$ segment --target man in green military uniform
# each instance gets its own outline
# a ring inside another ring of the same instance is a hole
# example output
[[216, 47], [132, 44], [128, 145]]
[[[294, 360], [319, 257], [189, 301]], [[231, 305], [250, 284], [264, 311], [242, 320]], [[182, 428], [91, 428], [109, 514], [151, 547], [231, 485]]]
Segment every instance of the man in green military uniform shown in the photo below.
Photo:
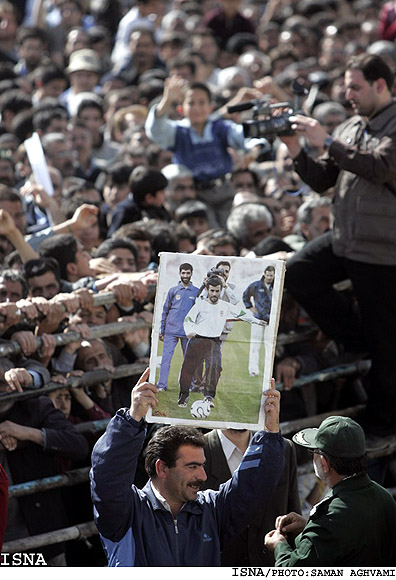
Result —
[[[394, 566], [396, 562], [396, 503], [392, 496], [378, 484], [370, 479], [366, 471], [367, 462], [365, 436], [361, 427], [350, 418], [333, 416], [324, 420], [318, 429], [304, 429], [293, 436], [294, 442], [313, 451], [313, 462], [316, 475], [329, 487], [329, 492], [323, 500], [313, 507], [308, 520], [296, 513], [279, 516], [276, 521], [276, 529], [268, 533], [265, 538], [265, 546], [274, 552], [277, 567], [358, 566]], [[289, 544], [295, 537], [295, 548]]]

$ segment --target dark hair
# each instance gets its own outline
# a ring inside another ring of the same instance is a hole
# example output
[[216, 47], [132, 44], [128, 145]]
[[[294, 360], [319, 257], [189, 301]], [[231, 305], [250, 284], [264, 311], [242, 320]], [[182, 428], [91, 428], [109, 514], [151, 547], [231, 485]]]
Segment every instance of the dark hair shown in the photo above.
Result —
[[[220, 246], [231, 245], [234, 247], [235, 255], [239, 255], [240, 249], [237, 240], [229, 233], [226, 230], [220, 229], [213, 231], [214, 230], [209, 231], [208, 239], [206, 243], [206, 246], [210, 252], [215, 253], [216, 248]], [[204, 237], [208, 232], [204, 232], [205, 233], [200, 235]]]
[[57, 262], [59, 266], [60, 276], [62, 279], [67, 280], [67, 265], [70, 263], [75, 263], [76, 259], [76, 255], [78, 248], [77, 240], [73, 234], [59, 234], [46, 239], [39, 245], [38, 251], [39, 255], [44, 258], [54, 258]]
[[219, 261], [216, 265], [216, 268], [218, 268], [222, 265], [225, 265], [229, 267], [230, 269], [231, 267], [231, 263], [228, 261], [223, 260]]
[[94, 108], [98, 110], [101, 114], [103, 117], [104, 111], [104, 107], [103, 103], [100, 98], [101, 97], [93, 98], [95, 97], [91, 97], [82, 99], [77, 108], [76, 115], [77, 119], [81, 114], [81, 112], [85, 109], [90, 108]]
[[[4, 184], [0, 183], [0, 201], [18, 202], [19, 201], [22, 205], [23, 203], [22, 198], [20, 194], [19, 194], [17, 190]], [[9, 158], [9, 160], [13, 165], [13, 162], [11, 158]]]
[[30, 97], [24, 92], [20, 89], [12, 89], [2, 94], [0, 101], [0, 112], [3, 116], [4, 111], [10, 111], [15, 114], [32, 107], [32, 102]]
[[347, 476], [351, 476], [356, 474], [361, 475], [365, 474], [367, 470], [367, 465], [368, 459], [366, 454], [362, 456], [353, 458], [336, 457], [322, 452], [321, 450], [316, 450], [319, 454], [324, 456], [327, 460], [331, 468], [339, 475]]
[[11, 125], [11, 130], [13, 135], [18, 138], [20, 143], [24, 141], [31, 136], [34, 130], [33, 120], [34, 112], [33, 110], [24, 110], [14, 116]]
[[168, 468], [175, 467], [179, 449], [183, 445], [188, 445], [199, 448], [204, 448], [205, 442], [203, 434], [193, 427], [181, 426], [168, 426], [158, 429], [147, 445], [145, 460], [145, 468], [149, 477], [153, 479], [156, 477], [156, 464], [157, 460], [162, 460]]
[[68, 79], [63, 70], [53, 63], [49, 63], [38, 67], [32, 72], [32, 77], [37, 87], [37, 82], [41, 81], [42, 85], [46, 85], [53, 81], [59, 79], [64, 80], [68, 85]]
[[223, 281], [220, 277], [216, 275], [211, 275], [213, 276], [209, 276], [205, 284], [206, 289], [207, 288], [210, 286], [219, 286], [223, 287]]
[[182, 263], [179, 267], [179, 272], [181, 272], [181, 270], [187, 270], [193, 272], [193, 266], [191, 264], [187, 263]]
[[127, 238], [118, 237], [114, 237], [106, 240], [100, 244], [94, 253], [93, 258], [103, 257], [107, 258], [107, 257], [112, 250], [119, 248], [127, 249], [131, 252], [135, 259], [136, 265], [138, 260], [138, 251], [137, 247], [131, 239]]
[[268, 271], [275, 272], [275, 267], [270, 265], [266, 267], [264, 271], [266, 272]]
[[31, 278], [38, 276], [41, 276], [48, 272], [53, 272], [59, 285], [61, 281], [60, 276], [60, 272], [58, 263], [56, 259], [51, 257], [42, 258], [29, 260], [23, 264], [22, 272], [24, 277], [27, 281]]
[[134, 223], [125, 224], [116, 230], [112, 236], [112, 238], [120, 238], [126, 237], [133, 240], [144, 241], [149, 241], [152, 245], [153, 237], [151, 233], [143, 223], [139, 222], [132, 222]]
[[131, 166], [125, 163], [121, 162], [117, 162], [112, 165], [106, 169], [107, 178], [111, 178], [111, 183], [119, 185], [128, 184], [129, 178], [131, 174], [132, 170]]
[[5, 269], [0, 272], [0, 280], [3, 279], [10, 282], [19, 282], [22, 287], [22, 297], [26, 299], [28, 292], [28, 287], [27, 282], [23, 275], [19, 272], [15, 270], [11, 269]]
[[38, 111], [34, 113], [33, 118], [33, 126], [35, 130], [39, 130], [43, 133], [47, 132], [53, 120], [62, 120], [69, 121], [69, 115], [66, 109], [63, 106], [59, 105], [57, 106], [43, 109]]
[[180, 223], [184, 220], [188, 218], [195, 217], [201, 217], [208, 220], [208, 212], [206, 204], [198, 200], [187, 200], [181, 204], [176, 208], [174, 216], [176, 221]]
[[129, 182], [130, 188], [135, 200], [138, 204], [143, 202], [147, 194], [156, 195], [157, 192], [166, 188], [168, 182], [164, 175], [158, 170], [150, 167], [142, 166], [138, 166], [133, 171], [130, 176]]
[[14, 249], [11, 253], [4, 257], [3, 264], [3, 266], [7, 269], [12, 269], [15, 264], [23, 265], [23, 262], [18, 251]]
[[249, 168], [239, 168], [235, 170], [234, 170], [231, 175], [231, 183], [233, 179], [236, 175], [247, 173], [251, 175], [253, 179], [255, 187], [258, 188], [259, 184], [259, 178], [256, 172], [253, 170]]
[[394, 74], [389, 66], [381, 56], [374, 54], [360, 54], [349, 59], [346, 65], [345, 71], [356, 70], [361, 71], [366, 81], [371, 83], [383, 77], [389, 90], [392, 89], [394, 82]]
[[26, 40], [31, 39], [37, 39], [41, 41], [44, 46], [47, 42], [47, 38], [46, 34], [44, 30], [38, 27], [25, 26], [19, 28], [17, 32], [16, 39], [16, 43], [21, 46]]
[[200, 90], [206, 93], [208, 98], [209, 102], [212, 102], [212, 95], [211, 91], [208, 86], [204, 83], [196, 81], [195, 81], [188, 84], [187, 90]]

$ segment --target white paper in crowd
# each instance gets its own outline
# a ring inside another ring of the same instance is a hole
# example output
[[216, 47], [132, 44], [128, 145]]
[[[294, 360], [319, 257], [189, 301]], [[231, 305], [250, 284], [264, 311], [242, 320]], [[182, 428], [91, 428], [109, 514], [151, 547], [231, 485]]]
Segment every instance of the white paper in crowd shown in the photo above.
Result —
[[26, 152], [34, 175], [38, 184], [42, 186], [48, 195], [52, 196], [54, 191], [48, 168], [39, 135], [35, 132], [32, 136], [24, 141]]

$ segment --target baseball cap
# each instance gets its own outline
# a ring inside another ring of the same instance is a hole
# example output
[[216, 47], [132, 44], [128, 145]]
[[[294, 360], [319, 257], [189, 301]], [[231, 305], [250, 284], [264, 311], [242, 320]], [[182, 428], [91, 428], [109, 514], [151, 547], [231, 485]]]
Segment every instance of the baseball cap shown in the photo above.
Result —
[[101, 72], [101, 65], [100, 58], [97, 52], [91, 49], [81, 49], [71, 53], [69, 61], [69, 65], [66, 70], [67, 74], [69, 74], [78, 71], [91, 71], [99, 73]]
[[294, 442], [309, 449], [317, 449], [329, 455], [336, 457], [351, 458], [364, 456], [366, 452], [365, 435], [361, 426], [349, 417], [335, 416], [330, 416], [323, 421], [319, 428], [309, 428], [301, 430], [292, 437]]

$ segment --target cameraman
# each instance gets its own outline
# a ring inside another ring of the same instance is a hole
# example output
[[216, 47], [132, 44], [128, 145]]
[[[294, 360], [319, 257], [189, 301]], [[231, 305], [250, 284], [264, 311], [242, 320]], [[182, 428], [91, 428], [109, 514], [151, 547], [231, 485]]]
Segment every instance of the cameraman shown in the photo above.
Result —
[[[285, 284], [290, 293], [317, 323], [326, 335], [342, 343], [346, 350], [354, 351], [369, 350], [372, 361], [368, 387], [367, 417], [361, 418], [367, 433], [374, 436], [385, 436], [393, 433], [396, 425], [396, 366], [393, 359], [396, 348], [396, 241], [395, 235], [396, 195], [396, 103], [392, 101], [393, 72], [380, 56], [364, 54], [352, 58], [347, 64], [345, 75], [346, 99], [350, 101], [356, 115], [348, 119], [330, 136], [315, 119], [298, 115], [290, 117], [295, 135], [282, 137], [294, 161], [295, 169], [302, 179], [316, 191], [323, 193], [334, 186], [334, 228], [308, 244], [289, 261]], [[334, 283], [350, 278], [360, 308], [361, 322], [352, 304], [333, 288]], [[299, 144], [302, 136], [309, 144], [325, 150], [325, 154], [314, 161]], [[370, 437], [369, 446], [377, 446], [378, 438]]]

